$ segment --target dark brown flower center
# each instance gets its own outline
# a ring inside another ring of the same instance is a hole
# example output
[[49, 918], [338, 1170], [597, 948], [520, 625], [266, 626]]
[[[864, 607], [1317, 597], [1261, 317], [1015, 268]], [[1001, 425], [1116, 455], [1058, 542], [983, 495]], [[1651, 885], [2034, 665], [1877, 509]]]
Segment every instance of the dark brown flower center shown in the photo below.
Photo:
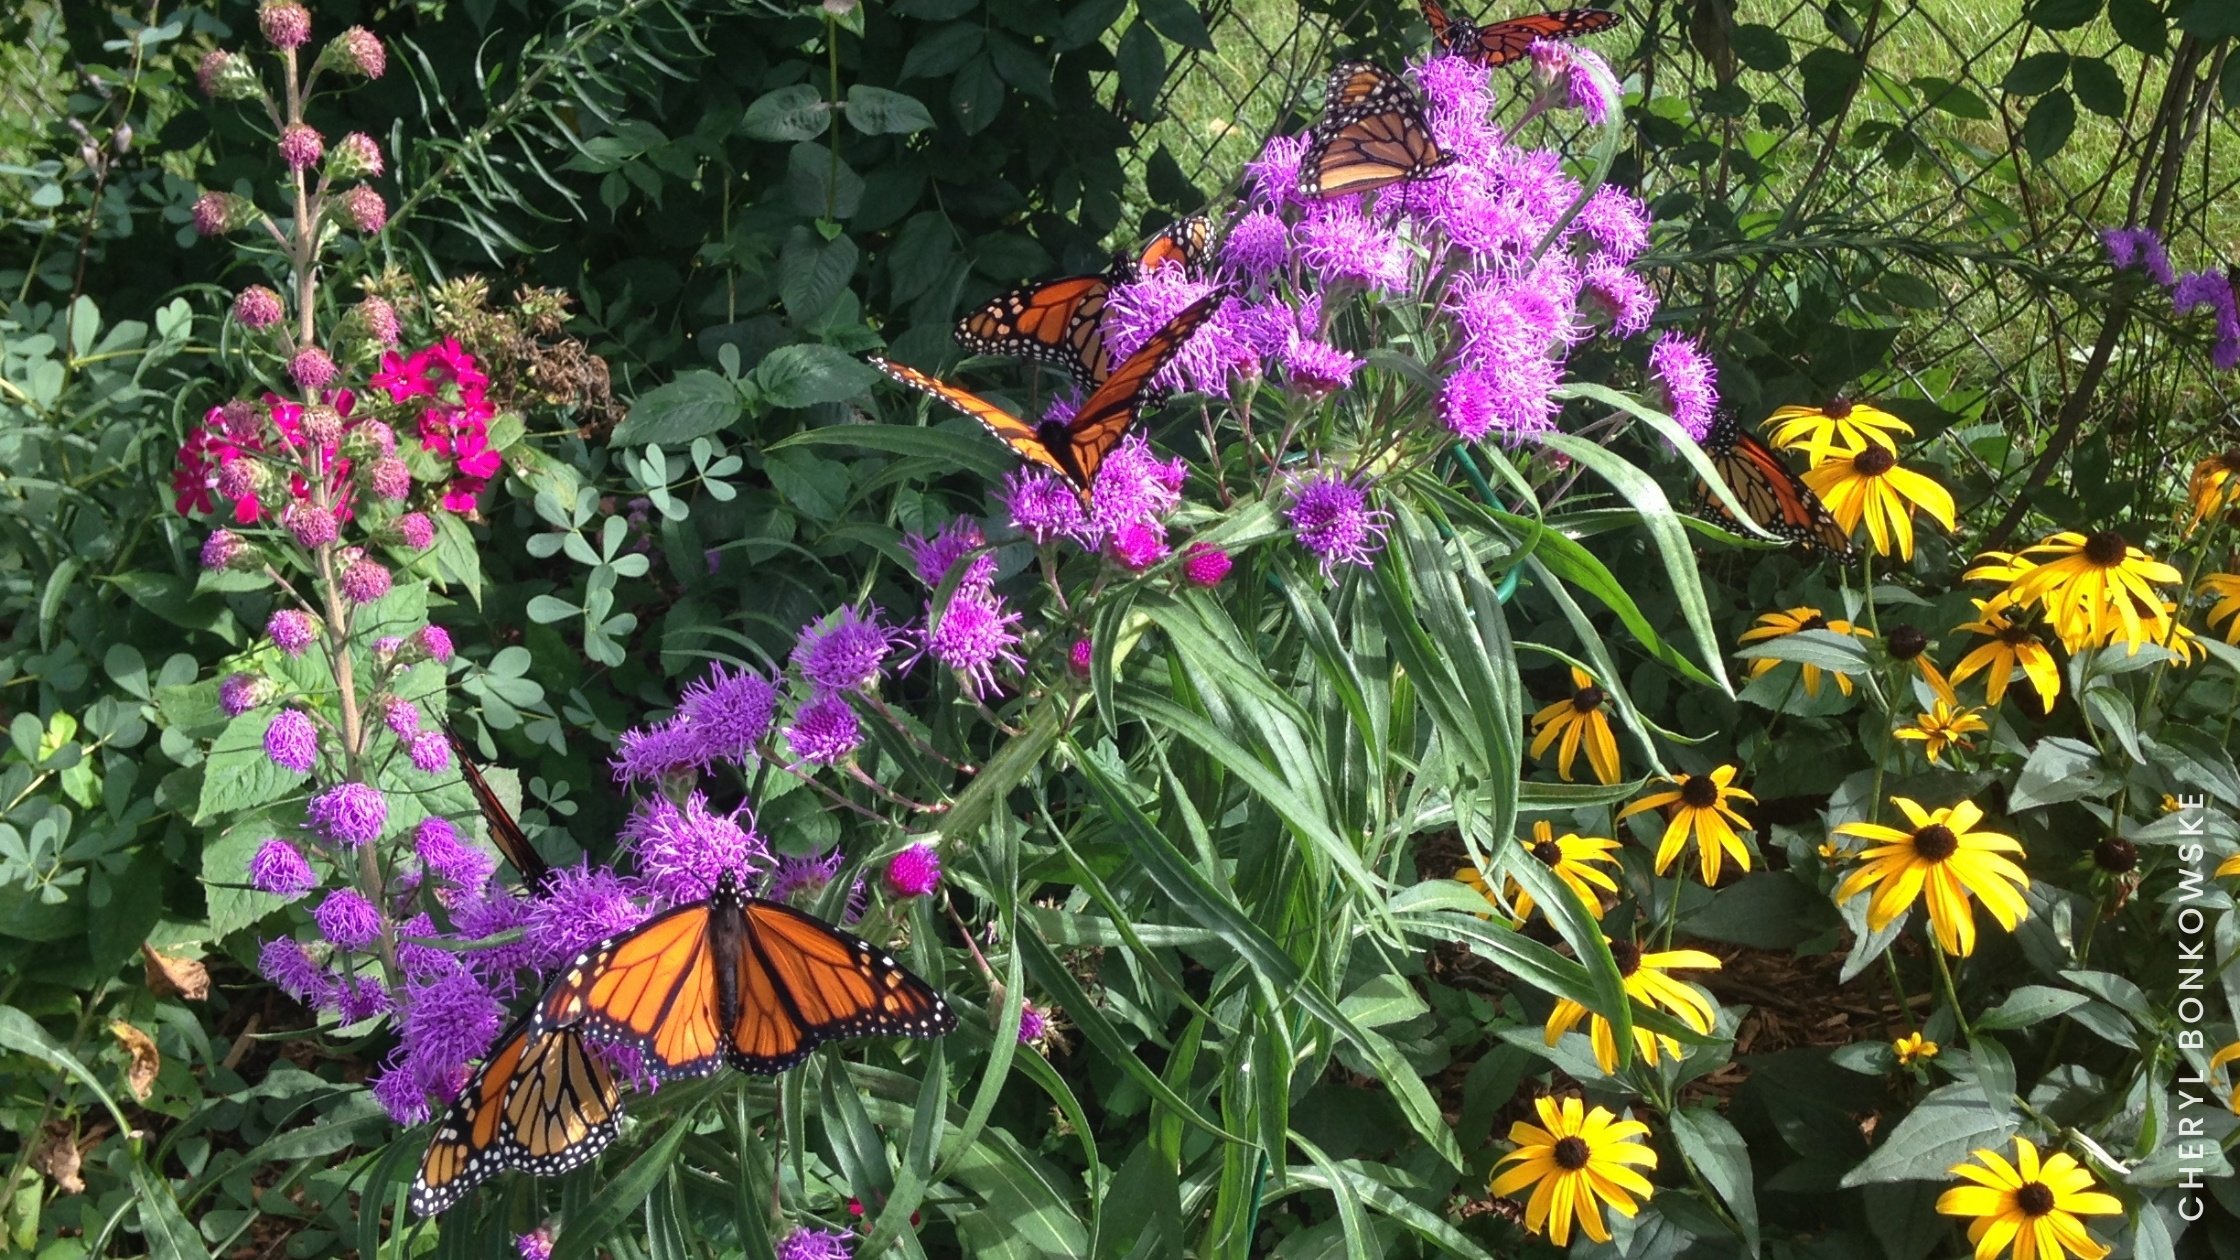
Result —
[[1638, 945], [1630, 941], [1612, 941], [1609, 947], [1615, 965], [1622, 977], [1630, 977], [1639, 969], [1642, 959], [1642, 951]]
[[1552, 1161], [1561, 1169], [1574, 1172], [1586, 1168], [1592, 1151], [1584, 1140], [1575, 1136], [1566, 1136], [1556, 1142], [1552, 1150]]
[[1827, 629], [1829, 624], [1825, 616], [1818, 613], [1814, 613], [1800, 622], [1796, 627], [1796, 631]]
[[2027, 1216], [2040, 1217], [2052, 1212], [2056, 1205], [2056, 1197], [2053, 1191], [2041, 1182], [2032, 1181], [2025, 1184], [2015, 1192], [2015, 1203]]
[[2101, 841], [2094, 849], [2094, 861], [2099, 868], [2113, 874], [2126, 874], [2135, 869], [2138, 861], [2138, 852], [2134, 844], [2119, 837], [2111, 837]]
[[2128, 541], [2119, 533], [2111, 530], [2097, 532], [2087, 537], [2082, 549], [2082, 554], [2092, 565], [2102, 568], [2112, 568], [2121, 563], [2128, 553]]
[[1571, 702], [1575, 711], [1582, 713], [1592, 712], [1602, 706], [1606, 698], [1606, 692], [1598, 686], [1589, 685], [1575, 692]]
[[1854, 409], [1853, 404], [1849, 399], [1839, 396], [1824, 405], [1823, 414], [1831, 419], [1841, 420], [1848, 417]]
[[1896, 464], [1896, 456], [1881, 445], [1872, 444], [1853, 457], [1853, 465], [1856, 472], [1863, 477], [1878, 477], [1890, 471]]
[[1563, 858], [1562, 848], [1554, 839], [1535, 843], [1531, 848], [1532, 855], [1545, 865], [1552, 867], [1557, 866]]
[[1701, 809], [1712, 807], [1718, 802], [1720, 795], [1717, 783], [1708, 775], [1689, 777], [1680, 787], [1680, 797], [1683, 803], [1690, 808]]
[[1908, 661], [1920, 655], [1928, 647], [1929, 640], [1925, 631], [1911, 624], [1898, 624], [1888, 632], [1887, 645], [1892, 658], [1899, 661]]
[[2030, 625], [2010, 623], [1998, 629], [1997, 637], [2000, 642], [2011, 647], [2017, 647], [2037, 642], [2036, 636]]
[[1958, 848], [1955, 832], [1943, 824], [1931, 824], [1918, 831], [1913, 838], [1913, 847], [1920, 858], [1930, 861], [1939, 862], [1949, 858]]

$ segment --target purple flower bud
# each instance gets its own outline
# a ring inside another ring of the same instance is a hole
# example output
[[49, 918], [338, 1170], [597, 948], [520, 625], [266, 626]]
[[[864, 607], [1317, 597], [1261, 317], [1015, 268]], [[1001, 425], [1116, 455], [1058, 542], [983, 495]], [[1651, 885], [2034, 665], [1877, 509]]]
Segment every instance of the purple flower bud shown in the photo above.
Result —
[[554, 1235], [548, 1227], [542, 1226], [516, 1238], [516, 1246], [520, 1260], [550, 1260], [554, 1247]]
[[448, 632], [439, 626], [430, 623], [415, 634], [418, 647], [428, 658], [438, 663], [448, 663], [454, 653], [453, 644]]
[[267, 702], [275, 690], [274, 686], [268, 679], [240, 672], [227, 675], [218, 688], [219, 707], [229, 717], [236, 717]]
[[1022, 1002], [1021, 1020], [1018, 1032], [1018, 1044], [1032, 1046], [1041, 1043], [1050, 1032], [1051, 1024], [1049, 1016], [1032, 1002]]
[[383, 927], [383, 916], [356, 888], [345, 887], [332, 891], [313, 912], [313, 918], [323, 936], [338, 948], [347, 951], [362, 950], [380, 938]]
[[335, 37], [322, 51], [316, 64], [319, 69], [337, 71], [369, 79], [378, 79], [385, 73], [386, 65], [385, 47], [379, 37], [363, 26], [352, 26]]
[[253, 203], [234, 194], [216, 191], [205, 191], [198, 197], [192, 209], [192, 219], [198, 234], [207, 237], [219, 236], [246, 226], [257, 218], [257, 213]]
[[959, 586], [986, 585], [994, 580], [996, 563], [993, 555], [981, 550], [985, 545], [984, 533], [976, 522], [961, 517], [952, 520], [929, 539], [907, 533], [901, 543], [911, 555], [918, 578], [929, 587], [938, 589], [956, 563], [968, 554], [978, 551], [969, 562]]
[[372, 137], [361, 132], [350, 132], [338, 141], [328, 153], [325, 172], [328, 178], [337, 182], [377, 177], [384, 172], [384, 160], [379, 145]]
[[397, 446], [394, 430], [381, 421], [367, 420], [354, 425], [344, 436], [340, 451], [343, 456], [354, 461], [367, 461], [394, 455]]
[[479, 849], [468, 844], [449, 820], [433, 814], [419, 824], [415, 832], [415, 851], [427, 872], [460, 888], [481, 889], [496, 870], [495, 860]]
[[306, 500], [289, 505], [284, 514], [284, 523], [297, 543], [307, 549], [314, 549], [336, 542], [339, 536], [339, 526], [332, 510], [319, 507]]
[[414, 767], [424, 773], [433, 774], [444, 770], [451, 765], [451, 752], [448, 741], [441, 731], [425, 730], [414, 735], [406, 741], [407, 755]]
[[1387, 514], [1369, 507], [1364, 489], [1331, 473], [1320, 473], [1293, 484], [1291, 504], [1284, 513], [1302, 547], [1319, 561], [1326, 577], [1332, 575], [1338, 564], [1368, 566], [1381, 546]]
[[895, 632], [880, 624], [875, 606], [867, 619], [852, 607], [845, 607], [803, 628], [791, 658], [793, 666], [819, 691], [847, 691], [876, 686], [883, 674], [883, 663], [893, 645]]
[[337, 982], [333, 996], [339, 1020], [344, 1026], [367, 1021], [391, 1012], [394, 1008], [394, 1000], [379, 979], [371, 977], [344, 977]]
[[274, 838], [266, 841], [253, 856], [248, 867], [250, 882], [258, 891], [294, 900], [316, 886], [317, 878], [302, 853], [284, 839]]
[[1093, 645], [1091, 640], [1087, 638], [1076, 639], [1069, 650], [1068, 661], [1069, 670], [1077, 677], [1086, 678], [1090, 675], [1093, 659]]
[[929, 895], [938, 887], [941, 875], [941, 864], [936, 846], [920, 842], [903, 850], [890, 859], [885, 872], [885, 884], [892, 894], [899, 897], [916, 897]]
[[278, 767], [299, 774], [308, 773], [316, 763], [319, 747], [318, 732], [310, 717], [300, 710], [289, 708], [276, 713], [263, 738], [266, 756]]
[[322, 135], [314, 128], [306, 124], [294, 123], [283, 128], [279, 139], [278, 150], [288, 171], [299, 173], [319, 163], [325, 151], [325, 143]]
[[288, 366], [289, 375], [298, 387], [306, 392], [314, 392], [325, 389], [338, 376], [338, 369], [333, 359], [323, 350], [315, 346], [302, 349], [292, 358]]
[[409, 468], [402, 459], [391, 456], [373, 462], [369, 467], [368, 479], [371, 487], [378, 497], [391, 501], [401, 500], [409, 496], [413, 483]]
[[789, 747], [797, 759], [810, 765], [832, 765], [840, 763], [853, 754], [864, 740], [856, 714], [842, 692], [824, 692], [797, 709], [794, 724], [785, 732]]
[[300, 1002], [315, 1006], [324, 1005], [332, 993], [333, 981], [323, 967], [310, 957], [301, 943], [291, 937], [282, 936], [267, 940], [260, 949], [258, 971], [288, 996]]
[[395, 345], [401, 336], [397, 313], [389, 302], [379, 296], [368, 296], [352, 308], [351, 316], [357, 328], [365, 338], [376, 345], [385, 346]]
[[1169, 555], [1170, 549], [1166, 541], [1164, 526], [1154, 520], [1138, 520], [1125, 522], [1113, 534], [1111, 546], [1114, 559], [1127, 571], [1141, 573]]
[[274, 644], [286, 655], [292, 658], [298, 657], [318, 640], [319, 625], [308, 613], [294, 609], [282, 609], [273, 613], [268, 620], [266, 629]]
[[844, 855], [837, 849], [825, 854], [780, 855], [761, 895], [770, 900], [791, 901], [804, 895], [812, 897], [829, 885], [844, 863]]
[[413, 512], [399, 516], [392, 525], [399, 540], [407, 547], [415, 551], [423, 551], [432, 545], [435, 538], [435, 524], [425, 513]]
[[1194, 585], [1210, 588], [1218, 586], [1232, 569], [1232, 559], [1226, 551], [1202, 542], [1193, 542], [1186, 550], [1183, 566], [1186, 579]]
[[401, 740], [408, 739], [421, 729], [422, 717], [419, 707], [412, 701], [398, 697], [389, 697], [381, 705], [384, 725]]
[[294, 0], [266, 0], [259, 12], [259, 25], [266, 38], [278, 49], [289, 50], [299, 47], [309, 39], [311, 31], [311, 16], [308, 10]]
[[203, 569], [214, 571], [228, 568], [249, 546], [242, 537], [229, 530], [220, 528], [213, 531], [206, 538], [200, 550], [200, 564]]
[[306, 812], [311, 826], [321, 834], [353, 848], [378, 839], [387, 822], [387, 803], [379, 791], [364, 783], [346, 781], [313, 796]]
[[388, 569], [370, 557], [363, 557], [352, 563], [340, 578], [338, 585], [344, 597], [357, 604], [371, 603], [385, 596], [391, 588], [392, 578]]
[[260, 85], [253, 69], [244, 58], [227, 50], [213, 49], [203, 57], [197, 68], [197, 85], [205, 95], [213, 100], [254, 98], [260, 91]]
[[238, 293], [232, 305], [232, 317], [250, 330], [261, 330], [277, 323], [285, 316], [282, 301], [278, 293], [266, 286], [252, 285]]
[[1319, 399], [1348, 386], [1354, 373], [1365, 362], [1319, 340], [1302, 339], [1293, 343], [1284, 353], [1283, 364], [1288, 382], [1295, 392], [1309, 399]]
[[382, 231], [386, 224], [388, 211], [384, 200], [379, 193], [368, 185], [357, 184], [341, 193], [334, 203], [360, 234], [373, 235]]

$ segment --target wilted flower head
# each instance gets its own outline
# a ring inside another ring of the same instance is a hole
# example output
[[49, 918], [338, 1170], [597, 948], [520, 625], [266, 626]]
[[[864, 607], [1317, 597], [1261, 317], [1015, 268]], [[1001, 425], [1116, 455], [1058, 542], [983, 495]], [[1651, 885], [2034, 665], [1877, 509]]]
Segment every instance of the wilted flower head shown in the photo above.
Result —
[[260, 28], [268, 41], [277, 49], [291, 50], [299, 47], [308, 40], [311, 32], [311, 16], [308, 10], [294, 0], [265, 0], [259, 10], [258, 16]]
[[324, 139], [316, 129], [306, 124], [292, 122], [282, 130], [279, 140], [279, 151], [285, 165], [292, 172], [300, 172], [319, 163], [325, 151]]
[[280, 295], [270, 288], [262, 285], [252, 285], [240, 291], [235, 297], [231, 311], [233, 318], [247, 328], [258, 330], [277, 324], [285, 315]]
[[222, 235], [240, 228], [255, 220], [256, 212], [254, 205], [245, 198], [229, 193], [217, 191], [204, 191], [192, 206], [192, 221], [198, 233], [205, 237]]
[[1285, 515], [1301, 545], [1318, 560], [1327, 576], [1340, 564], [1368, 566], [1381, 546], [1387, 514], [1369, 507], [1365, 489], [1327, 471], [1296, 482]]
[[270, 680], [245, 673], [237, 672], [227, 676], [220, 684], [218, 696], [221, 711], [229, 717], [236, 717], [263, 704], [270, 699], [275, 689]]
[[728, 870], [746, 876], [767, 868], [770, 858], [763, 839], [753, 831], [753, 816], [743, 807], [725, 815], [709, 811], [704, 794], [693, 791], [681, 808], [662, 795], [646, 799], [633, 811], [622, 832], [622, 841], [635, 855], [642, 885], [665, 902], [677, 904], [703, 899], [712, 893], [719, 876]]
[[220, 570], [228, 567], [247, 549], [247, 543], [241, 536], [225, 529], [218, 529], [212, 531], [205, 539], [200, 550], [199, 560], [202, 568], [209, 570]]
[[840, 850], [834, 849], [828, 853], [801, 855], [780, 855], [762, 893], [764, 897], [773, 900], [788, 901], [803, 893], [815, 894], [830, 884], [844, 863], [844, 856]]
[[349, 565], [339, 579], [338, 588], [345, 597], [355, 604], [372, 603], [387, 595], [392, 586], [392, 576], [386, 567], [370, 557], [361, 557]]
[[198, 86], [205, 95], [213, 99], [249, 99], [259, 94], [260, 86], [254, 71], [243, 56], [222, 49], [213, 49], [206, 53], [198, 65], [196, 78]]

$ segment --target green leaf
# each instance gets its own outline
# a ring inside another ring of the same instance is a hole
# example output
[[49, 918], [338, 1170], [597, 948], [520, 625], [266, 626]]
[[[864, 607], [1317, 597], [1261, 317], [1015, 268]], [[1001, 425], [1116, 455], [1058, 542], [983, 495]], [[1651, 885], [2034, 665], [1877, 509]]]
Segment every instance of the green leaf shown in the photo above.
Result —
[[171, 1185], [153, 1172], [135, 1153], [129, 1161], [140, 1230], [146, 1243], [149, 1260], [206, 1260], [211, 1253], [182, 1210]]
[[742, 402], [738, 388], [721, 374], [696, 369], [635, 399], [625, 420], [616, 427], [611, 440], [617, 445], [683, 445], [693, 439], [720, 431], [742, 413]]
[[2068, 52], [2053, 50], [2022, 58], [2007, 73], [2001, 81], [2001, 90], [2012, 95], [2037, 96], [2059, 85], [2067, 76], [2070, 58]]
[[847, 121], [857, 130], [867, 134], [911, 134], [933, 127], [933, 120], [926, 106], [913, 97], [890, 89], [859, 83], [850, 87], [845, 104]]
[[1993, 1111], [1973, 1082], [1965, 1082], [1941, 1087], [1927, 1096], [1893, 1128], [1873, 1153], [1842, 1177], [1840, 1184], [1847, 1188], [1894, 1181], [1945, 1181], [1948, 1167], [1969, 1161], [1975, 1148], [2006, 1149], [2020, 1125], [2012, 1111]]
[[[816, 139], [830, 124], [830, 110], [817, 88], [807, 84], [794, 84], [767, 93], [755, 100], [745, 111], [739, 127], [748, 135], [759, 140], [797, 142]], [[853, 103], [851, 99], [850, 112], [853, 122]]]
[[913, 43], [905, 56], [898, 78], [943, 78], [953, 75], [980, 51], [983, 41], [982, 25], [976, 21], [960, 21], [941, 27]]
[[619, 1176], [606, 1184], [584, 1212], [570, 1214], [566, 1229], [559, 1231], [555, 1243], [553, 1260], [588, 1260], [620, 1225], [634, 1214], [654, 1188], [670, 1172], [678, 1148], [695, 1127], [681, 1118], [668, 1123], [663, 1134]]
[[2179, 29], [2206, 42], [2240, 37], [2240, 5], [2235, 5], [2226, 0], [2194, 0], [2177, 19]]
[[2112, 28], [2125, 44], [2150, 56], [2162, 56], [2168, 49], [2168, 17], [2153, 0], [2108, 0], [2108, 15]]
[[2115, 69], [2103, 58], [2080, 56], [2073, 61], [2070, 73], [2070, 85], [2079, 104], [2103, 117], [2119, 119], [2126, 114], [2129, 102], [2127, 90]]
[[2101, 768], [2098, 752], [2089, 745], [2066, 737], [2047, 737], [2032, 749], [2009, 796], [2008, 810], [2014, 812], [2063, 802], [2104, 796], [2115, 788], [2111, 776]]
[[74, 1055], [58, 1043], [30, 1016], [11, 1006], [0, 1006], [0, 1049], [43, 1061], [79, 1081], [103, 1104], [119, 1127], [118, 1132], [132, 1132], [129, 1121], [119, 1107], [116, 1100], [97, 1077]]
[[850, 479], [846, 466], [799, 449], [769, 453], [766, 458], [765, 470], [778, 494], [804, 514], [819, 521], [837, 520], [846, 503]]
[[1727, 1205], [1742, 1230], [1744, 1253], [1753, 1256], [1759, 1252], [1759, 1227], [1751, 1162], [1746, 1144], [1738, 1131], [1718, 1112], [1706, 1105], [1670, 1112], [1668, 1117], [1673, 1138], [1679, 1151]]
[[992, 124], [999, 115], [1005, 94], [1003, 84], [990, 56], [984, 53], [968, 61], [951, 81], [948, 99], [952, 110], [966, 135], [976, 135]]
[[1115, 52], [1121, 89], [1130, 107], [1138, 117], [1148, 120], [1155, 117], [1158, 97], [1167, 75], [1167, 56], [1162, 42], [1144, 20], [1132, 22], [1123, 34]]
[[1799, 62], [1803, 99], [1808, 120], [1816, 124], [1829, 122], [1839, 114], [1862, 78], [1863, 62], [1857, 54], [1823, 46], [1810, 52]]
[[2048, 161], [2062, 149], [2074, 132], [2076, 121], [2076, 107], [2067, 89], [2057, 89], [2041, 97], [2033, 106], [2024, 120], [2022, 135], [2025, 150], [2035, 160], [2042, 163]]
[[195, 818], [196, 823], [206, 823], [224, 814], [268, 804], [290, 793], [306, 776], [274, 764], [264, 751], [263, 739], [276, 711], [258, 709], [233, 718], [212, 743]]
[[829, 346], [810, 344], [781, 346], [763, 359], [749, 376], [749, 380], [772, 405], [787, 408], [801, 408], [821, 403], [840, 402], [862, 395], [879, 377], [880, 373], [845, 352]]
[[1978, 1016], [1973, 1022], [1978, 1031], [2033, 1027], [2085, 1004], [2090, 999], [2083, 994], [2042, 985], [2024, 985], [2016, 989], [1997, 1007]]
[[1187, 0], [1140, 0], [1138, 7], [1145, 21], [1162, 36], [1180, 46], [1207, 52], [1215, 51], [1215, 46], [1198, 8]]
[[927, 465], [923, 470], [927, 479], [955, 471], [966, 471], [987, 482], [997, 482], [1018, 463], [992, 442], [982, 440], [977, 429], [968, 430], [962, 425], [940, 428], [874, 424], [841, 424], [800, 431], [771, 444], [766, 450], [773, 453], [800, 447], [835, 447], [856, 449], [897, 456], [914, 466]]
[[1785, 69], [1792, 63], [1793, 55], [1789, 40], [1776, 27], [1758, 23], [1744, 23], [1734, 26], [1729, 42], [1737, 60], [1748, 69], [1771, 73]]
[[2069, 30], [2085, 25], [2098, 17], [2103, 5], [2103, 0], [2033, 0], [2025, 13], [2030, 24], [2044, 30], [2053, 31]]

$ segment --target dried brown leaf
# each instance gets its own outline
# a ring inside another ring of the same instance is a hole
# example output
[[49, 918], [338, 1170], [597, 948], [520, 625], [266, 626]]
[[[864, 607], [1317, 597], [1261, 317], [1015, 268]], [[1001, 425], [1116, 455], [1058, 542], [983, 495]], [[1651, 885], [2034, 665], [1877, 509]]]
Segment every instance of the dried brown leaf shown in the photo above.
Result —
[[45, 1126], [30, 1153], [30, 1161], [33, 1167], [51, 1179], [64, 1194], [80, 1194], [86, 1190], [85, 1182], [77, 1175], [81, 1164], [81, 1155], [71, 1124], [57, 1119]]
[[127, 1075], [127, 1083], [137, 1101], [145, 1102], [149, 1096], [161, 1065], [160, 1053], [153, 1039], [144, 1031], [125, 1021], [114, 1021], [108, 1026], [111, 1032], [128, 1052], [130, 1059]]
[[209, 978], [204, 964], [197, 960], [164, 954], [143, 943], [141, 948], [144, 960], [145, 982], [149, 990], [159, 997], [179, 996], [191, 1001], [200, 1001], [208, 998]]

